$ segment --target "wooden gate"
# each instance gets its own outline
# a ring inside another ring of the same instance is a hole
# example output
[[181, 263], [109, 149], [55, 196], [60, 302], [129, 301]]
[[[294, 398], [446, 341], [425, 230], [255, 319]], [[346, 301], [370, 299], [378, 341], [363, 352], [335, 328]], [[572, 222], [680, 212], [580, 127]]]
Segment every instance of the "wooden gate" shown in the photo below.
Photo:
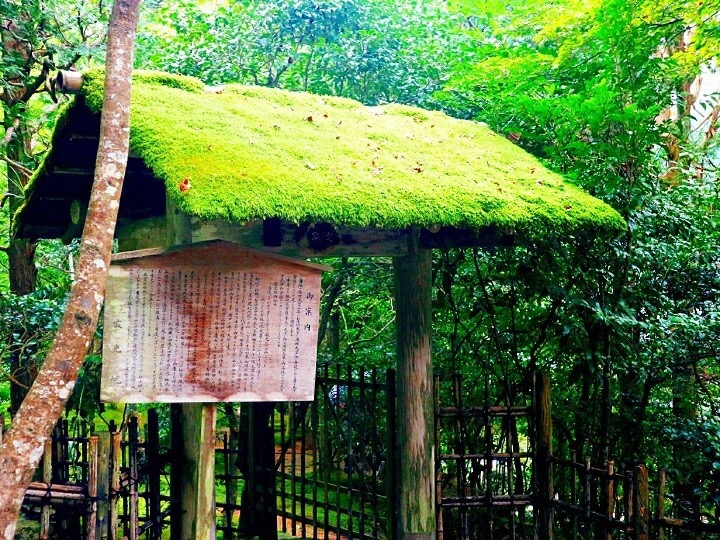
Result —
[[479, 393], [477, 386], [465, 387], [461, 375], [453, 375], [449, 380], [435, 379], [436, 403], [436, 458], [438, 521], [438, 539], [469, 539], [533, 538], [536, 524], [537, 504], [536, 497], [538, 475], [535, 469], [536, 433], [536, 412], [532, 391], [518, 395], [516, 402], [497, 403], [491, 397], [490, 382], [487, 378]]
[[[217, 505], [223, 513], [217, 528], [224, 538], [275, 538], [278, 530], [302, 538], [388, 539], [395, 520], [391, 494], [394, 490], [394, 448], [395, 374], [393, 370], [369, 369], [328, 364], [318, 368], [314, 401], [270, 404], [242, 404], [238, 452], [224, 444], [218, 451], [222, 457], [216, 461], [221, 468], [216, 477], [225, 483]], [[238, 502], [230, 490], [232, 481], [243, 482], [242, 497]], [[238, 463], [237, 474], [233, 472], [233, 462]]]

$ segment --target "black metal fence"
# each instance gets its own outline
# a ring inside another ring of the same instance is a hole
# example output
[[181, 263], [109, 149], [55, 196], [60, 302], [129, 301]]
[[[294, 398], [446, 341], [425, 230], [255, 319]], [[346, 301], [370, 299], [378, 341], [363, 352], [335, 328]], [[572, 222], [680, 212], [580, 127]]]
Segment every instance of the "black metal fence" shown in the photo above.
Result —
[[[219, 477], [223, 485], [216, 505], [223, 510], [217, 528], [226, 538], [261, 536], [267, 538], [274, 528], [301, 538], [330, 538], [377, 539], [389, 537], [395, 518], [388, 494], [393, 489], [394, 449], [391, 438], [394, 432], [395, 384], [393, 371], [324, 365], [319, 368], [316, 381], [315, 401], [311, 402], [279, 403], [268, 408], [265, 404], [248, 404], [241, 406], [239, 444], [243, 451], [228, 447], [229, 435], [224, 433], [218, 451]], [[243, 483], [243, 495], [239, 499], [231, 481]]]
[[[455, 375], [446, 380], [436, 379], [436, 451], [438, 536], [441, 540], [550, 538], [574, 540], [603, 539], [720, 540], [720, 496], [698, 494], [691, 486], [668, 483], [664, 471], [649, 471], [641, 463], [622, 468], [611, 462], [598, 465], [572, 455], [562, 458], [543, 452], [543, 441], [549, 441], [549, 393], [539, 400], [537, 392], [515, 393], [513, 403], [492, 401], [489, 380], [484, 385], [466, 384]], [[324, 364], [318, 371], [314, 402], [226, 405], [230, 428], [219, 429], [216, 450], [217, 539], [275, 538], [279, 530], [296, 537], [319, 539], [394, 539], [397, 520], [393, 503], [397, 498], [395, 420], [395, 372]], [[149, 409], [145, 415], [130, 414], [119, 427], [111, 423], [109, 433], [92, 434], [89, 427], [72, 419], [61, 422], [48, 442], [42, 467], [27, 493], [23, 511], [38, 522], [38, 538], [98, 538], [159, 539], [169, 527], [173, 503], [177, 512], [178, 498], [171, 499], [169, 442], [161, 437], [157, 410]]]

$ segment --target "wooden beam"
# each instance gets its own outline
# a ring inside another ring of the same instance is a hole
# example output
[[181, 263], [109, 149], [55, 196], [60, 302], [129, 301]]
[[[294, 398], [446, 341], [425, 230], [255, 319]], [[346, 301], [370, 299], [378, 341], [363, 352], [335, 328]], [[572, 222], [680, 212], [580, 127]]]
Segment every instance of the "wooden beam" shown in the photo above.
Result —
[[500, 230], [497, 227], [489, 226], [479, 230], [460, 229], [453, 227], [443, 227], [438, 230], [431, 231], [427, 229], [422, 229], [420, 233], [420, 245], [425, 248], [447, 249], [458, 248], [482, 248], [486, 249], [500, 247], [511, 247], [514, 243], [514, 237], [511, 235]]
[[633, 506], [634, 511], [632, 515], [633, 531], [632, 539], [636, 540], [649, 540], [650, 515], [649, 500], [648, 471], [644, 464], [639, 464], [635, 466], [634, 475], [634, 489], [633, 493], [634, 497]]
[[433, 395], [433, 380], [430, 343], [432, 320], [431, 313], [432, 279], [432, 251], [420, 247], [419, 235], [413, 234], [409, 242], [407, 255], [394, 259], [397, 348], [397, 391], [400, 490], [398, 536], [402, 540], [430, 540], [436, 537], [435, 502]]
[[109, 468], [110, 459], [111, 437], [109, 432], [99, 432], [98, 456], [99, 470], [98, 468], [97, 513], [98, 517], [96, 531], [96, 538], [104, 539], [108, 537], [108, 523], [110, 484], [110, 466]]
[[[336, 227], [325, 223], [304, 223], [299, 225], [279, 220], [253, 221], [242, 225], [220, 220], [205, 221], [198, 218], [191, 218], [192, 242], [197, 242], [218, 239], [229, 241], [297, 258], [314, 257], [385, 256], [401, 256], [407, 251], [407, 238], [410, 232], [406, 229], [388, 230], [384, 229]], [[337, 238], [322, 248], [313, 242], [313, 237], [323, 225], [333, 228]]]

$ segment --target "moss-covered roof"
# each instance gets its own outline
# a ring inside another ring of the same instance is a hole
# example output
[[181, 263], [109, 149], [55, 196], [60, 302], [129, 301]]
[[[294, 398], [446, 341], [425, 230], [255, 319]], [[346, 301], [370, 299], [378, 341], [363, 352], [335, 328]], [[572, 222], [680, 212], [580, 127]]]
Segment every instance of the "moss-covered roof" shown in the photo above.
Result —
[[[398, 105], [367, 107], [352, 100], [249, 86], [227, 86], [215, 93], [207, 92], [197, 79], [147, 72], [134, 75], [131, 124], [131, 148], [165, 184], [169, 195], [181, 209], [193, 216], [241, 223], [256, 219], [276, 217], [296, 223], [321, 220], [348, 226], [392, 228], [445, 226], [472, 229], [493, 225], [511, 231], [550, 226], [571, 230], [582, 228], [623, 228], [624, 222], [614, 210], [543, 167], [535, 158], [479, 123], [449, 118], [444, 114]], [[91, 110], [99, 113], [103, 97], [103, 72], [86, 72], [82, 91]]]

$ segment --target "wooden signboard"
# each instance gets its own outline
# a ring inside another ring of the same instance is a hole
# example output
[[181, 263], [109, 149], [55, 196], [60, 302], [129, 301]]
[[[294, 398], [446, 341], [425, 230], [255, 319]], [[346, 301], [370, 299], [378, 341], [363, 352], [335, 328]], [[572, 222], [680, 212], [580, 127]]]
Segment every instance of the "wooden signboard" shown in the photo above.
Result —
[[105, 305], [101, 401], [140, 402], [295, 401], [313, 399], [318, 328], [321, 272], [330, 268], [251, 249], [227, 242], [214, 241], [177, 248], [137, 251], [115, 255], [110, 268]]

